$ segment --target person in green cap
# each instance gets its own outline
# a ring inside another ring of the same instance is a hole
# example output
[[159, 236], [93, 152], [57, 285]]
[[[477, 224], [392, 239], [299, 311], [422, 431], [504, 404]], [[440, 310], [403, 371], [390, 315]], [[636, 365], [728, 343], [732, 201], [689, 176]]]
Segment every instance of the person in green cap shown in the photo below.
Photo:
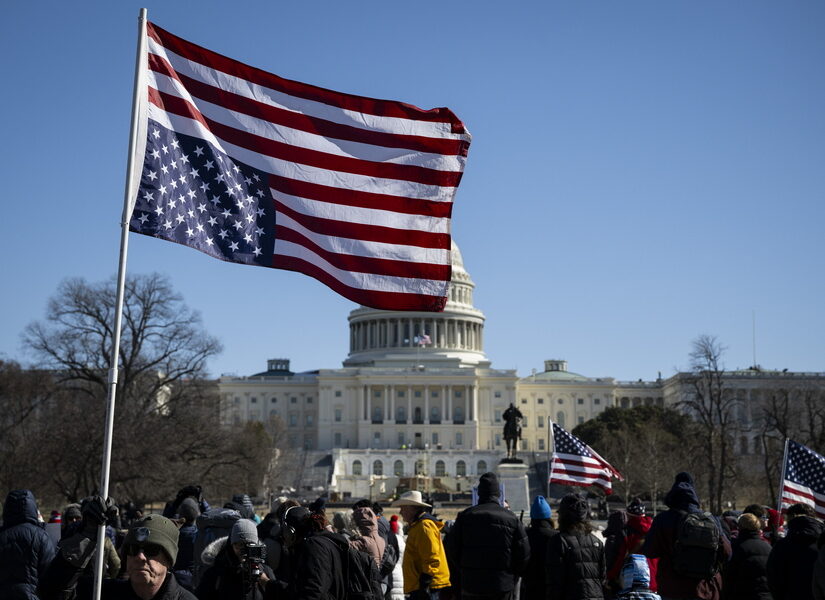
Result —
[[[136, 597], [142, 600], [197, 600], [194, 595], [179, 585], [172, 572], [178, 550], [178, 527], [169, 518], [152, 514], [137, 520], [131, 525], [123, 542], [123, 547], [126, 558], [126, 572], [128, 579], [104, 580], [101, 594], [102, 600], [117, 600]], [[84, 526], [82, 530], [61, 542], [60, 549], [40, 583], [38, 591], [41, 600], [72, 600], [80, 595], [77, 590], [80, 576], [94, 554], [98, 527], [105, 522], [105, 515], [111, 500], [107, 503], [99, 495], [84, 500], [82, 507]]]

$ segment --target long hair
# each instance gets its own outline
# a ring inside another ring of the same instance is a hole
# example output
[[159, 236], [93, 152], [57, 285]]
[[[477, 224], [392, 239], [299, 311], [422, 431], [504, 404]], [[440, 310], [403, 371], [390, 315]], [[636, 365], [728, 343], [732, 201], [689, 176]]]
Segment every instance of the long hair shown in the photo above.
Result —
[[558, 516], [559, 526], [559, 531], [563, 533], [578, 534], [585, 535], [590, 533], [594, 530], [591, 524], [588, 520], [580, 520], [574, 515], [560, 511]]

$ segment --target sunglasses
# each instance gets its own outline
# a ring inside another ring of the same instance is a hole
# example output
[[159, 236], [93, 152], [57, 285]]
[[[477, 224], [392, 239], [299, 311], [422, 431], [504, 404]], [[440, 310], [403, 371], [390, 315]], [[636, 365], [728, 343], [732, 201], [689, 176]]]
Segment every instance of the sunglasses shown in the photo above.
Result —
[[161, 546], [154, 544], [128, 544], [126, 547], [126, 554], [130, 556], [135, 556], [142, 552], [146, 558], [156, 558], [162, 551]]

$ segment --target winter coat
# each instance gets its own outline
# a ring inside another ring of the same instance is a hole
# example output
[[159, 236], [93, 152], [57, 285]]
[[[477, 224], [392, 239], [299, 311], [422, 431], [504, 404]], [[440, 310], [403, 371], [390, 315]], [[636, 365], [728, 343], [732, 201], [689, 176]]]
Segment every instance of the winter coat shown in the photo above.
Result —
[[[686, 482], [677, 482], [666, 495], [665, 502], [670, 509], [655, 516], [640, 553], [650, 558], [659, 558], [656, 572], [657, 592], [664, 597], [687, 598], [697, 598], [701, 600], [721, 600], [722, 576], [718, 571], [713, 577], [703, 580], [688, 578], [675, 573], [672, 566], [672, 557], [679, 526], [686, 513], [697, 513], [701, 512], [697, 495], [692, 485]], [[728, 561], [731, 553], [730, 542], [719, 529], [719, 548], [717, 558], [720, 565]]]
[[[244, 595], [244, 569], [239, 558], [234, 551], [228, 537], [222, 537], [209, 544], [201, 555], [202, 562], [206, 569], [198, 585], [195, 593], [199, 600], [219, 600], [233, 598], [250, 598]], [[266, 600], [275, 599], [277, 592], [274, 574], [268, 566], [264, 564], [260, 568], [270, 581], [263, 587], [255, 584], [251, 599], [256, 600]]]
[[[627, 514], [625, 526], [625, 534], [619, 542], [615, 557], [612, 564], [608, 563], [608, 569], [607, 578], [609, 583], [616, 585], [620, 576], [626, 559], [628, 555], [639, 553], [645, 538], [651, 527], [653, 519], [644, 515]], [[647, 559], [651, 582], [650, 588], [652, 592], [657, 592], [656, 577], [658, 559], [649, 558]]]
[[441, 537], [442, 522], [437, 520], [428, 513], [424, 513], [410, 525], [402, 565], [404, 593], [408, 594], [419, 589], [422, 575], [427, 579], [431, 578], [429, 588], [434, 590], [450, 587], [450, 571], [447, 563], [447, 559]]
[[812, 592], [815, 600], [825, 600], [825, 545], [821, 544], [817, 559], [814, 566], [812, 585]]
[[372, 509], [368, 507], [362, 507], [353, 511], [353, 520], [360, 534], [352, 538], [348, 543], [353, 547], [370, 555], [376, 563], [379, 569], [386, 545], [385, 539], [380, 536], [378, 530], [378, 526], [376, 517]]
[[53, 542], [38, 519], [38, 511], [33, 494], [28, 490], [16, 490], [9, 493], [5, 501], [3, 515], [3, 525], [0, 529], [0, 597], [4, 600], [37, 600], [37, 588], [39, 580], [45, 573], [56, 552]]
[[326, 532], [318, 532], [307, 537], [295, 545], [291, 550], [293, 557], [292, 568], [286, 597], [293, 600], [345, 600], [347, 589], [344, 575], [342, 558], [349, 548], [347, 539], [339, 534]]
[[563, 532], [551, 538], [547, 548], [546, 567], [547, 573], [546, 600], [602, 600], [604, 596], [604, 587], [606, 572], [603, 542], [589, 533], [574, 531], [572, 532]]
[[767, 561], [767, 569], [768, 583], [774, 600], [809, 600], [813, 598], [812, 584], [814, 565], [818, 557], [817, 540], [825, 529], [821, 522], [811, 517], [801, 516], [792, 519], [788, 524], [786, 537], [776, 542], [773, 546]]
[[723, 575], [723, 599], [728, 600], [773, 600], [769, 589], [767, 575], [767, 565], [768, 557], [771, 552], [771, 545], [762, 539], [759, 531], [740, 530], [736, 540], [732, 544], [733, 550], [731, 559], [725, 567]]
[[197, 533], [197, 528], [194, 523], [181, 526], [179, 532], [178, 551], [176, 560], [173, 569], [175, 575], [181, 585], [189, 590], [193, 589], [193, 576], [195, 565], [194, 546]]
[[468, 594], [495, 595], [513, 590], [517, 579], [527, 568], [530, 557], [530, 548], [525, 529], [516, 515], [499, 504], [498, 498], [483, 501], [459, 513], [445, 541], [448, 558], [453, 569], [453, 586]]
[[546, 585], [546, 552], [549, 540], [559, 532], [552, 527], [551, 519], [533, 519], [526, 532], [530, 548], [530, 557], [527, 568], [523, 574], [521, 596], [522, 600], [544, 600]]

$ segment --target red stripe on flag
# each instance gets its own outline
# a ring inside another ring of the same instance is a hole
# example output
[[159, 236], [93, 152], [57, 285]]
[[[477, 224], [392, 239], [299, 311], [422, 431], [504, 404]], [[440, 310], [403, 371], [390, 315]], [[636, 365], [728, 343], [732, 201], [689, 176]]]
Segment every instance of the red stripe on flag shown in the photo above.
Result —
[[461, 121], [447, 108], [439, 108], [424, 110], [409, 104], [395, 101], [381, 100], [343, 93], [283, 78], [224, 56], [178, 37], [151, 23], [147, 23], [147, 34], [163, 46], [183, 57], [262, 86], [297, 97], [326, 104], [344, 109], [367, 114], [449, 124], [453, 133], [466, 133], [466, 129]]
[[364, 129], [298, 113], [280, 108], [206, 84], [175, 71], [171, 65], [163, 58], [149, 53], [149, 69], [178, 80], [192, 96], [237, 112], [290, 128], [326, 137], [391, 148], [403, 148], [421, 152], [453, 156], [467, 156], [469, 145], [464, 140], [396, 134]]
[[411, 214], [441, 218], [451, 218], [452, 202], [442, 202], [411, 198], [339, 188], [291, 179], [277, 175], [271, 175], [269, 179], [270, 187], [274, 190], [302, 198], [341, 205], [389, 211], [406, 214]]
[[168, 112], [199, 121], [219, 138], [229, 143], [278, 159], [324, 169], [387, 179], [393, 179], [446, 187], [455, 187], [459, 184], [462, 172], [440, 171], [419, 166], [370, 161], [347, 157], [338, 156], [314, 150], [306, 149], [270, 139], [225, 125], [207, 117], [188, 101], [149, 87], [149, 99], [153, 104]]
[[399, 245], [415, 246], [424, 248], [447, 249], [451, 247], [450, 234], [435, 233], [413, 230], [405, 230], [379, 226], [351, 223], [302, 214], [276, 200], [276, 211], [283, 213], [313, 232], [330, 236]]
[[378, 307], [384, 310], [422, 311], [435, 312], [443, 311], [447, 301], [446, 297], [419, 294], [365, 290], [345, 285], [319, 267], [302, 259], [289, 256], [275, 255], [273, 259], [273, 267], [302, 273], [316, 279], [343, 296], [365, 306]]
[[451, 265], [443, 265], [390, 260], [335, 253], [321, 247], [300, 233], [286, 227], [276, 225], [276, 235], [279, 240], [288, 241], [305, 247], [322, 258], [336, 268], [352, 272], [369, 273], [390, 276], [449, 281], [451, 276]]

